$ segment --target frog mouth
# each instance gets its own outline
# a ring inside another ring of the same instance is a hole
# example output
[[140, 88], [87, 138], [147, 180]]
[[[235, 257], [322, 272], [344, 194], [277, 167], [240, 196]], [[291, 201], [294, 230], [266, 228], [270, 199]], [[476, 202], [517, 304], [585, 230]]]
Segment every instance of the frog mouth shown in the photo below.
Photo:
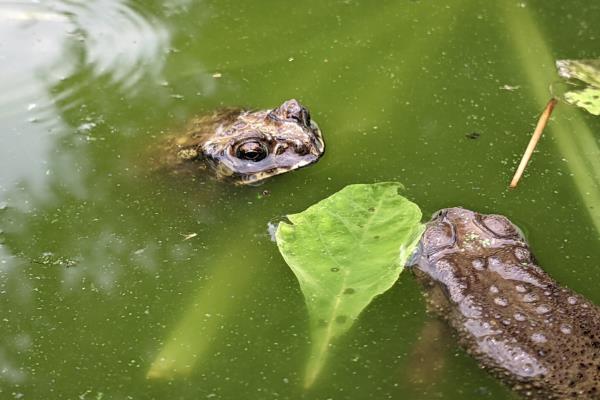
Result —
[[315, 163], [319, 160], [323, 153], [318, 154], [308, 154], [300, 157], [296, 156], [288, 158], [282, 158], [280, 154], [278, 157], [270, 156], [259, 162], [255, 163], [250, 162], [244, 163], [236, 163], [235, 168], [229, 168], [223, 163], [217, 166], [215, 171], [218, 178], [223, 178], [228, 180], [232, 180], [235, 184], [244, 185], [254, 185], [262, 183], [269, 178], [281, 174], [306, 167]]
[[276, 167], [263, 171], [258, 172], [251, 174], [244, 174], [238, 173], [236, 178], [238, 184], [250, 185], [263, 183], [266, 180], [271, 177], [295, 170], [300, 169], [313, 164], [318, 161], [319, 157], [315, 156], [311, 157], [307, 157], [291, 166]]

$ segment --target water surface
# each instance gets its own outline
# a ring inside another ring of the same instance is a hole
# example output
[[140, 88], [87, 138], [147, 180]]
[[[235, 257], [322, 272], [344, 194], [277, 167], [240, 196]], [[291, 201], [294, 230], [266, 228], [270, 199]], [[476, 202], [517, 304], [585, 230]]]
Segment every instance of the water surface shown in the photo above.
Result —
[[[347, 335], [334, 346], [324, 372], [311, 390], [303, 389], [304, 367], [309, 348], [308, 320], [300, 290], [267, 233], [267, 223], [300, 210], [351, 183], [396, 180], [407, 185], [407, 196], [419, 204], [427, 215], [442, 207], [458, 206], [507, 215], [524, 229], [540, 262], [552, 276], [598, 303], [600, 224], [600, 120], [561, 103], [517, 191], [506, 189], [538, 115], [549, 97], [548, 87], [556, 78], [554, 59], [597, 57], [599, 7], [588, 2], [536, 1], [384, 1], [286, 2], [100, 0], [0, 3], [0, 244], [0, 397], [20, 399], [235, 399], [291, 399], [478, 398], [510, 399], [515, 397], [459, 349], [448, 331], [432, 331], [420, 291], [409, 272], [402, 275], [398, 284], [371, 304]], [[290, 97], [306, 103], [323, 131], [328, 145], [326, 156], [315, 166], [277, 177], [260, 187], [232, 188], [204, 179], [174, 178], [154, 171], [148, 163], [148, 148], [163, 136], [181, 128], [189, 118], [222, 106], [274, 107]]]

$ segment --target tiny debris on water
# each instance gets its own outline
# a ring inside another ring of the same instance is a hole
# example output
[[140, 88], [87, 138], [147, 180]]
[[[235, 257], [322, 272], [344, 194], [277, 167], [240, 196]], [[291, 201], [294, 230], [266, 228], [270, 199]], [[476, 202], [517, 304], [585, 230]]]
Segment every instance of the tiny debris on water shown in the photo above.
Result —
[[187, 234], [183, 234], [181, 235], [185, 238], [183, 240], [185, 241], [193, 238], [197, 236], [199, 234], [195, 233], [191, 233]]
[[57, 265], [62, 267], [69, 268], [73, 267], [77, 265], [77, 261], [75, 260], [53, 254], [52, 252], [44, 252], [40, 257], [30, 260], [34, 263], [47, 266], [50, 265]]
[[80, 124], [77, 128], [77, 132], [82, 133], [87, 133], [94, 129], [97, 125], [95, 122], [87, 122]]
[[510, 85], [506, 84], [500, 87], [501, 90], [511, 91], [514, 91], [520, 89], [520, 85]]
[[259, 199], [263, 199], [261, 198], [267, 197], [271, 195], [271, 191], [267, 189], [265, 189], [260, 192], [257, 197]]
[[480, 133], [476, 132], [470, 132], [472, 133], [467, 133], [465, 136], [466, 138], [474, 140], [479, 138], [481, 135]]
[[276, 234], [279, 224], [279, 222], [269, 222], [267, 225], [267, 227], [268, 233], [272, 242], [276, 242]]

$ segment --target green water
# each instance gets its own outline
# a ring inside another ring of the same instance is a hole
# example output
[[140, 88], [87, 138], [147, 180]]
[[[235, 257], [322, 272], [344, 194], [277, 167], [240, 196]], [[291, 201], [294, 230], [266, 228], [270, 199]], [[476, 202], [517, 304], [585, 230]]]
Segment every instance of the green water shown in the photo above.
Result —
[[[449, 333], [434, 336], [435, 345], [425, 349], [430, 323], [418, 286], [409, 272], [368, 307], [349, 333], [331, 348], [329, 361], [312, 389], [302, 387], [309, 344], [308, 318], [298, 285], [267, 234], [267, 223], [300, 210], [351, 183], [394, 180], [405, 183], [408, 196], [429, 215], [440, 207], [460, 206], [507, 215], [523, 228], [541, 265], [554, 277], [599, 304], [600, 204], [600, 120], [561, 103], [517, 191], [506, 189], [539, 113], [549, 97], [548, 87], [556, 78], [554, 59], [598, 57], [600, 6], [586, 1], [305, 1], [205, 1], [129, 2], [107, 0], [95, 2], [0, 3], [0, 311], [0, 399], [447, 399], [515, 397], [459, 349]], [[272, 107], [294, 97], [309, 107], [325, 136], [328, 152], [317, 165], [275, 178], [261, 187], [233, 188], [202, 179], [174, 178], [154, 171], [147, 162], [149, 146], [164, 135], [181, 128], [189, 118], [222, 106]], [[464, 136], [474, 131], [481, 134], [475, 141]]]

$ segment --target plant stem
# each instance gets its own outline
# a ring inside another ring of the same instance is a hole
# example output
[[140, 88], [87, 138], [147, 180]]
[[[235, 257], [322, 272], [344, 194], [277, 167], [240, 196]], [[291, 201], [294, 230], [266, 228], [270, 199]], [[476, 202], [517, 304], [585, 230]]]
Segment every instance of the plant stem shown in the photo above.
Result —
[[512, 180], [510, 184], [510, 188], [514, 188], [516, 187], [535, 148], [551, 115], [554, 108], [557, 102], [557, 98], [552, 98], [547, 104], [539, 119], [533, 134]]

